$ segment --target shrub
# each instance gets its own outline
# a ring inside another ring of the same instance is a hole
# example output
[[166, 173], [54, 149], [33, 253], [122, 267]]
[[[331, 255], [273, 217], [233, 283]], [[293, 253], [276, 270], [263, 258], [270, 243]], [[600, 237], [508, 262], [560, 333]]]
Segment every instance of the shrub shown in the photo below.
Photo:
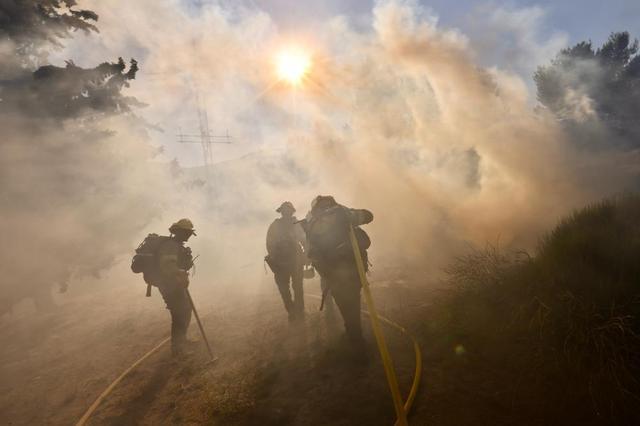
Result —
[[446, 271], [455, 290], [447, 305], [450, 326], [491, 363], [499, 365], [512, 376], [525, 377], [529, 383], [522, 398], [534, 398], [547, 410], [561, 412], [575, 421], [576, 411], [590, 406], [588, 418], [608, 423], [613, 422], [623, 424], [638, 420], [637, 405], [640, 394], [640, 229], [640, 196], [626, 195], [586, 207], [563, 220], [542, 240], [534, 258], [522, 253], [509, 253], [492, 246], [473, 251], [455, 260]]

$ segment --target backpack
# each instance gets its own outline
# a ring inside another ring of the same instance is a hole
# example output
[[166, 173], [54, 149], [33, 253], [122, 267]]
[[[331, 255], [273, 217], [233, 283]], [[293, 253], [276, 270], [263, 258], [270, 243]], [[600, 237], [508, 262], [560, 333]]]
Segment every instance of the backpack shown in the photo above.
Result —
[[[306, 230], [310, 248], [309, 253], [310, 258], [323, 262], [333, 262], [343, 260], [353, 260], [353, 250], [350, 243], [349, 230], [350, 222], [349, 211], [340, 205], [323, 212], [308, 223]], [[355, 226], [354, 231], [358, 244], [365, 268], [368, 269], [368, 258], [366, 250], [370, 247], [371, 241], [366, 232], [359, 227]]]
[[171, 238], [167, 236], [161, 236], [152, 232], [143, 240], [135, 251], [135, 254], [132, 259], [131, 268], [132, 272], [137, 273], [143, 273], [144, 279], [148, 284], [153, 284], [150, 279], [156, 274], [158, 264], [156, 255], [159, 248], [162, 244]]

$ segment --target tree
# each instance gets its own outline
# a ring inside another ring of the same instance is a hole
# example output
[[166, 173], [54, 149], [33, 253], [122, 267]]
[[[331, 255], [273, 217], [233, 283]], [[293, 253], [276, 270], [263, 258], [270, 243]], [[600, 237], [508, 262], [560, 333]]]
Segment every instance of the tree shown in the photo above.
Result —
[[534, 76], [539, 102], [567, 125], [571, 130], [579, 132], [580, 128], [597, 122], [604, 124], [607, 134], [607, 142], [626, 149], [640, 147], [640, 56], [638, 52], [638, 40], [631, 41], [628, 32], [612, 33], [608, 40], [599, 49], [594, 50], [591, 42], [582, 42], [561, 51], [549, 66], [540, 66]]
[[129, 86], [129, 81], [134, 79], [138, 70], [137, 60], [131, 59], [128, 71], [122, 57], [116, 62], [105, 62], [94, 68], [86, 69], [77, 66], [71, 61], [67, 61], [66, 67], [58, 67], [51, 65], [43, 65], [27, 77], [0, 84], [3, 101], [0, 105], [0, 112], [15, 111], [41, 118], [66, 119], [76, 119], [95, 114], [116, 114], [130, 112], [132, 106], [144, 106], [136, 98], [122, 95], [121, 89]]
[[41, 118], [50, 117], [55, 119], [76, 118], [94, 113], [105, 114], [129, 112], [131, 106], [142, 106], [135, 98], [122, 96], [121, 89], [128, 86], [130, 80], [134, 79], [138, 70], [138, 63], [132, 58], [128, 71], [121, 57], [115, 62], [105, 62], [93, 68], [85, 69], [77, 66], [71, 61], [67, 61], [66, 68], [45, 64], [50, 50], [62, 47], [62, 41], [78, 30], [97, 33], [98, 29], [95, 25], [99, 16], [91, 10], [76, 10], [76, 0], [0, 0], [0, 38], [8, 44], [8, 48], [0, 50], [1, 59], [0, 64], [0, 113], [20, 111]]
[[41, 306], [46, 306], [52, 285], [58, 284], [63, 291], [69, 278], [99, 274], [112, 266], [118, 256], [129, 251], [134, 242], [130, 241], [157, 213], [159, 187], [168, 173], [160, 164], [148, 162], [154, 151], [149, 145], [142, 125], [132, 112], [132, 108], [142, 104], [122, 92], [136, 76], [138, 65], [132, 58], [128, 67], [122, 58], [85, 69], [69, 61], [62, 67], [45, 63], [50, 51], [60, 47], [65, 39], [78, 30], [96, 33], [98, 16], [90, 10], [76, 10], [76, 0], [0, 0], [0, 150], [0, 199], [8, 201], [0, 204], [0, 232], [11, 245], [0, 251], [0, 264], [5, 266], [0, 282], [0, 314], [22, 298], [32, 298]]
[[12, 64], [4, 63], [1, 67], [6, 69], [10, 65], [34, 69], [45, 61], [50, 47], [62, 47], [61, 40], [69, 37], [72, 32], [79, 30], [87, 32], [98, 32], [97, 27], [93, 24], [98, 20], [98, 16], [95, 12], [88, 10], [76, 10], [76, 0], [0, 0], [0, 39], [11, 41], [14, 57], [17, 61]]

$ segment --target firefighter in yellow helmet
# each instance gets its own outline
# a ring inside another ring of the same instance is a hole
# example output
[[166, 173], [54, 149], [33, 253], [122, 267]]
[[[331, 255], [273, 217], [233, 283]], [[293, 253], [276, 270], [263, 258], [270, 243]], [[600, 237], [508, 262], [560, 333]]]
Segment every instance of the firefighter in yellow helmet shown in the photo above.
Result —
[[196, 235], [193, 224], [189, 219], [183, 218], [169, 226], [170, 236], [160, 236], [156, 234], [150, 234], [139, 247], [133, 260], [132, 269], [136, 272], [143, 272], [145, 281], [149, 284], [157, 287], [161, 294], [171, 315], [171, 331], [172, 353], [177, 356], [184, 353], [187, 331], [191, 318], [191, 307], [186, 289], [189, 284], [188, 271], [193, 267], [193, 259], [190, 248], [184, 245], [192, 235]]

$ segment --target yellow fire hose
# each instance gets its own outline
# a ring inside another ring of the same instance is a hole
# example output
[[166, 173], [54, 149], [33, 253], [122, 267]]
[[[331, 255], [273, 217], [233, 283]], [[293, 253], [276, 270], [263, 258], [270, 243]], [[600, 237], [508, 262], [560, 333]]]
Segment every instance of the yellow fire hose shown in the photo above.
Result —
[[75, 425], [77, 426], [81, 426], [85, 425], [87, 421], [100, 404], [111, 392], [128, 374], [149, 357], [159, 350], [163, 346], [170, 341], [170, 336], [162, 341], [152, 349], [136, 361], [107, 387], [94, 402]]
[[[362, 310], [364, 314], [368, 315], [371, 321], [372, 327], [381, 356], [392, 397], [397, 417], [395, 425], [400, 426], [407, 426], [407, 416], [411, 409], [419, 387], [422, 371], [422, 354], [417, 340], [405, 328], [389, 319], [377, 314], [370, 290], [358, 244], [352, 227], [350, 228], [350, 236], [360, 280], [368, 310]], [[413, 382], [407, 399], [403, 404], [395, 371], [380, 325], [380, 321], [392, 326], [412, 340], [415, 354], [415, 369]], [[168, 342], [171, 338], [166, 338], [136, 361], [107, 387], [94, 402], [75, 425], [84, 426], [93, 413], [101, 403], [122, 380], [133, 370]], [[322, 298], [316, 295], [308, 295], [317, 298]]]
[[397, 418], [396, 424], [400, 426], [407, 426], [407, 414], [404, 408], [392, 359], [385, 341], [384, 335], [381, 329], [379, 319], [370, 290], [363, 263], [358, 243], [352, 226], [350, 226], [350, 238], [365, 301], [369, 312], [372, 328], [383, 363], [386, 376], [389, 386]]
[[[378, 314], [371, 294], [369, 285], [364, 268], [364, 264], [353, 228], [354, 227], [350, 227], [350, 238], [365, 300], [368, 310], [362, 310], [364, 314], [368, 315], [371, 321], [372, 327], [384, 366], [385, 372], [391, 393], [397, 417], [395, 425], [402, 426], [407, 424], [407, 416], [411, 409], [419, 388], [422, 372], [422, 355], [420, 347], [415, 337], [408, 332], [405, 328], [393, 321]], [[380, 326], [380, 321], [395, 328], [403, 334], [411, 339], [414, 348], [415, 360], [415, 369], [413, 382], [406, 401], [402, 405], [402, 398], [400, 394], [397, 378], [390, 354], [387, 347], [382, 330]], [[313, 297], [320, 298], [318, 295], [309, 295]]]
[[[404, 410], [408, 416], [409, 414], [418, 391], [421, 380], [422, 370], [422, 355], [420, 347], [415, 337], [408, 332], [404, 327], [393, 321], [383, 316], [377, 315], [380, 321], [396, 329], [411, 340], [413, 344], [415, 359], [415, 368], [413, 381], [407, 399], [404, 403]], [[321, 296], [314, 294], [305, 294], [305, 296], [312, 297], [321, 300]], [[369, 317], [370, 313], [366, 310], [360, 311]], [[395, 424], [398, 425], [397, 421]]]
[[[409, 333], [404, 327], [382, 316], [378, 315], [380, 320], [395, 328], [403, 334], [411, 339], [414, 347], [415, 359], [415, 366], [414, 377], [410, 391], [406, 401], [404, 404], [404, 409], [407, 415], [409, 414], [418, 391], [422, 373], [422, 357], [421, 350], [417, 341], [414, 336]], [[364, 313], [369, 315], [369, 311]]]

